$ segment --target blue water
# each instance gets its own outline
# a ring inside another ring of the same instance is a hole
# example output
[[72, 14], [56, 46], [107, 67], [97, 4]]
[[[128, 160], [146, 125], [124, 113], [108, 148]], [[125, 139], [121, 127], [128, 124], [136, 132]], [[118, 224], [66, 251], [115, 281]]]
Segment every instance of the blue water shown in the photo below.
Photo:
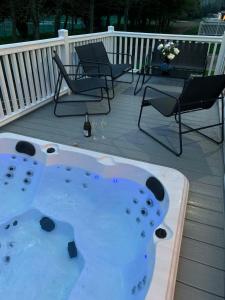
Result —
[[[16, 242], [8, 262], [5, 261], [7, 246], [4, 251], [0, 247], [0, 260], [3, 265], [0, 271], [0, 299], [12, 300], [16, 299], [25, 300], [64, 300], [68, 299], [79, 300], [144, 300], [150, 284], [154, 268], [155, 258], [155, 246], [153, 239], [155, 229], [162, 223], [168, 208], [168, 198], [160, 203], [146, 187], [124, 178], [106, 178], [82, 169], [70, 166], [56, 165], [46, 167], [41, 162], [19, 155], [14, 156], [6, 154], [0, 156], [0, 193], [2, 197], [0, 205], [0, 244], [12, 240]], [[40, 229], [39, 220], [43, 216], [48, 216], [56, 223], [56, 229], [47, 233]], [[78, 257], [70, 259], [67, 252], [67, 244], [68, 240], [74, 240], [78, 250]], [[21, 227], [13, 226], [6, 230], [5, 226], [16, 218]], [[25, 281], [28, 288], [27, 295], [24, 291]]]

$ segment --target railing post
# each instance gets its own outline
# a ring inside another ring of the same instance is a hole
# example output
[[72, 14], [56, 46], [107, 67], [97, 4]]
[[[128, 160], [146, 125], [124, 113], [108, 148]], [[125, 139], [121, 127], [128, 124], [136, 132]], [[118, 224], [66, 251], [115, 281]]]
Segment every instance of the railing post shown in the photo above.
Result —
[[114, 26], [108, 26], [108, 32], [110, 33], [114, 32]]
[[59, 37], [64, 39], [64, 46], [62, 50], [62, 55], [61, 60], [62, 58], [63, 63], [68, 65], [69, 63], [69, 51], [68, 34], [68, 30], [67, 30], [62, 29], [58, 30], [58, 35]]
[[221, 46], [217, 60], [216, 66], [215, 69], [215, 75], [222, 74], [224, 73], [225, 69], [225, 33], [224, 33], [221, 44]]
[[[69, 65], [70, 63], [69, 47], [68, 36], [68, 30], [63, 29], [59, 29], [61, 30], [58, 30], [58, 37], [64, 39], [64, 44], [61, 49], [61, 55], [62, 55], [61, 59], [64, 65]], [[65, 88], [67, 87], [67, 85], [65, 81], [63, 79], [62, 87]], [[68, 88], [68, 92], [70, 95], [70, 91]]]
[[[109, 52], [114, 52], [114, 39], [113, 34], [114, 30], [114, 26], [108, 26], [108, 32], [109, 38], [108, 36], [109, 42]], [[109, 57], [111, 63], [114, 63], [114, 55], [112, 54], [110, 54]]]

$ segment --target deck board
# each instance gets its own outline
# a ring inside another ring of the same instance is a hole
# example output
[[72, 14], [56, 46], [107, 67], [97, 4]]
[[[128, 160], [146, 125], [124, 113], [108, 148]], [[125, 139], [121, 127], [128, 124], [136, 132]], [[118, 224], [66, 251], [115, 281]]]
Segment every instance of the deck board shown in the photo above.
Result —
[[225, 298], [221, 297], [209, 293], [197, 288], [195, 288], [189, 285], [181, 283], [178, 280], [175, 293], [175, 298], [176, 300], [180, 299], [185, 300], [190, 300], [194, 299], [201, 300], [221, 300]]
[[210, 245], [214, 245], [219, 247], [224, 248], [224, 230], [219, 228], [213, 227], [209, 225], [201, 224], [200, 222], [196, 222], [191, 220], [188, 220], [187, 217], [184, 226], [184, 236], [210, 244]]
[[181, 282], [189, 284], [189, 285], [206, 291], [217, 296], [223, 297], [224, 295], [224, 271], [216, 269], [198, 262], [197, 262], [181, 257], [180, 259], [178, 271], [177, 279]]
[[203, 208], [207, 209], [211, 211], [216, 211], [221, 213], [223, 210], [223, 204], [221, 200], [221, 198], [214, 197], [202, 195], [197, 192], [194, 192], [190, 191], [189, 194], [189, 199], [188, 203], [193, 206], [200, 207], [198, 208]]
[[186, 218], [189, 220], [195, 221], [197, 222], [219, 228], [223, 230], [224, 228], [224, 217], [223, 213], [197, 207], [196, 206], [188, 205], [187, 209]]
[[225, 256], [224, 249], [214, 246], [198, 241], [194, 240], [184, 237], [182, 241], [181, 253], [179, 254], [183, 257], [212, 267], [217, 268], [224, 271], [225, 269]]
[[[224, 171], [222, 147], [214, 144], [195, 133], [184, 135], [184, 153], [179, 159], [139, 131], [137, 127], [138, 114], [140, 109], [141, 95], [133, 97], [133, 86], [119, 83], [116, 87], [116, 97], [111, 102], [113, 111], [107, 116], [92, 117], [90, 121], [97, 125], [94, 133], [96, 138], [84, 138], [82, 129], [84, 120], [82, 117], [59, 118], [53, 117], [53, 103], [49, 104], [1, 128], [0, 132], [11, 132], [60, 143], [71, 145], [75, 144], [79, 147], [121, 156], [175, 168], [182, 172], [190, 180], [190, 190], [183, 236], [175, 296], [175, 300], [219, 300], [224, 299], [224, 275], [225, 263], [224, 252], [225, 248], [224, 235], [224, 210], [223, 179]], [[156, 135], [174, 145], [177, 141], [177, 135], [174, 131], [175, 127], [173, 120], [163, 118], [154, 110], [146, 109], [143, 125]], [[194, 127], [208, 122], [214, 122], [218, 120], [218, 110], [216, 106], [213, 110], [190, 114], [184, 118]], [[179, 91], [182, 85], [181, 81], [173, 79], [152, 78], [151, 83], [156, 87], [164, 89], [170, 92]], [[214, 136], [218, 136], [218, 131], [215, 127], [207, 131]], [[79, 107], [80, 110], [86, 107]], [[88, 108], [93, 110], [93, 106]]]

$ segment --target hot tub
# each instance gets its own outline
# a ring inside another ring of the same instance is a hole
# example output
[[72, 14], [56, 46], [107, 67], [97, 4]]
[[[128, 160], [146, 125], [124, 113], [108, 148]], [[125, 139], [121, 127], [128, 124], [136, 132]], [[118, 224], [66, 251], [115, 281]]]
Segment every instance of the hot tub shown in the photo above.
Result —
[[14, 300], [107, 300], [168, 300], [173, 298], [185, 212], [188, 190], [188, 181], [182, 174], [175, 170], [155, 165], [53, 143], [13, 134], [0, 134], [0, 192], [1, 196], [0, 209], [0, 299]]

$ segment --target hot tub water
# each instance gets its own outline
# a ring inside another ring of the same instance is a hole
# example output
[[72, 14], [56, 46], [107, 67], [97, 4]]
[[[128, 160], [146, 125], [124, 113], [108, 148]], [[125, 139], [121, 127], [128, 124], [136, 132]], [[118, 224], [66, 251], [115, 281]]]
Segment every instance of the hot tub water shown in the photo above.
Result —
[[[110, 300], [143, 300], [148, 290], [153, 272], [155, 260], [155, 231], [163, 221], [168, 209], [168, 198], [158, 200], [149, 188], [127, 179], [118, 177], [108, 178], [74, 166], [55, 164], [48, 166], [32, 157], [20, 154], [0, 154], [0, 193], [1, 197], [0, 210], [0, 299], [12, 300], [16, 299], [25, 300], [67, 300], [106, 300], [110, 296]], [[39, 221], [44, 216], [50, 217], [55, 222], [56, 226], [52, 232], [44, 232], [41, 228]], [[70, 240], [75, 241], [79, 256], [72, 258], [68, 256], [67, 245]], [[17, 220], [17, 226], [11, 225]], [[10, 227], [5, 229], [9, 223]]]

